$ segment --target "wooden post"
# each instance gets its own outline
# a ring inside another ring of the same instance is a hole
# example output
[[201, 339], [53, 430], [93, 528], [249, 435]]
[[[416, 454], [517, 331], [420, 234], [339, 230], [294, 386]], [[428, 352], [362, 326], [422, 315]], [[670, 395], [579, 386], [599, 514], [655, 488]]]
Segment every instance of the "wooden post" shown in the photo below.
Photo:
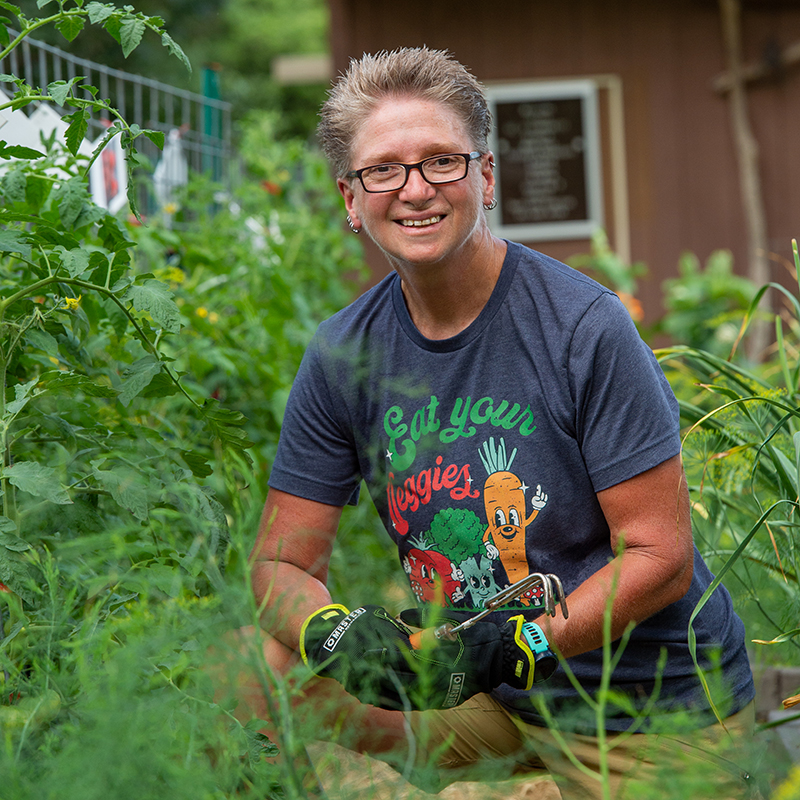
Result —
[[[767, 224], [758, 166], [759, 155], [758, 144], [749, 122], [742, 56], [741, 31], [741, 0], [719, 0], [722, 23], [723, 40], [730, 80], [729, 99], [732, 125], [739, 169], [739, 174], [748, 241], [748, 276], [759, 288], [769, 282], [770, 276], [767, 243]], [[760, 360], [768, 343], [768, 330], [766, 325], [756, 321], [751, 327], [749, 354], [753, 359]]]

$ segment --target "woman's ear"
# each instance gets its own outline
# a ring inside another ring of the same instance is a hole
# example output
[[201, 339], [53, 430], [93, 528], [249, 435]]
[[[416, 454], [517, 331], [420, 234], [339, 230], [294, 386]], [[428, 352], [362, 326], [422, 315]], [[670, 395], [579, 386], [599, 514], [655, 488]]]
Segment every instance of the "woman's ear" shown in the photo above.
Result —
[[358, 213], [356, 210], [354, 200], [355, 196], [350, 183], [346, 180], [341, 178], [337, 180], [337, 186], [344, 199], [346, 209], [351, 227], [355, 230], [360, 230], [362, 226]]
[[494, 173], [495, 162], [493, 153], [489, 151], [481, 157], [481, 172], [484, 180], [483, 197], [484, 205], [489, 206], [495, 198], [496, 183]]

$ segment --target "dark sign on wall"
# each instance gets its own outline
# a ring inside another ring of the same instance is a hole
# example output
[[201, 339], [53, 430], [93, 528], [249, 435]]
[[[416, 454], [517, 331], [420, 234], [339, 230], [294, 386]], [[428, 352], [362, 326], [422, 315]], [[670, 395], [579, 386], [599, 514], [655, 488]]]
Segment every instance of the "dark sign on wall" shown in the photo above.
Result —
[[495, 154], [498, 208], [489, 215], [492, 227], [498, 235], [521, 240], [541, 240], [587, 238], [602, 224], [602, 201], [597, 114], [596, 88], [591, 81], [559, 81], [486, 87], [495, 122], [492, 150]]

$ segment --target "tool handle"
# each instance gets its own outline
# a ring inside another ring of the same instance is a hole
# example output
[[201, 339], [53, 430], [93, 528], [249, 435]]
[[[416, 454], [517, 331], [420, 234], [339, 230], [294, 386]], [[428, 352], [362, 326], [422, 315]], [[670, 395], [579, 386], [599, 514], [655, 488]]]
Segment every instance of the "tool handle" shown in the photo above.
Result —
[[414, 633], [409, 636], [411, 647], [415, 650], [429, 649], [436, 646], [439, 640], [446, 638], [452, 638], [451, 633], [453, 626], [449, 623], [445, 623], [440, 626], [427, 628]]

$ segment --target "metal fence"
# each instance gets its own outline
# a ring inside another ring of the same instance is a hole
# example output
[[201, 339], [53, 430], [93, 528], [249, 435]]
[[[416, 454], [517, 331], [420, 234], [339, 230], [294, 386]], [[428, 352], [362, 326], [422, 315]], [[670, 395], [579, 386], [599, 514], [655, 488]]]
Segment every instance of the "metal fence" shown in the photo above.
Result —
[[[165, 132], [179, 131], [181, 146], [190, 170], [209, 173], [215, 180], [227, 182], [231, 153], [231, 104], [216, 98], [216, 73], [205, 71], [203, 83], [210, 96], [179, 89], [164, 83], [107, 67], [78, 57], [43, 42], [27, 39], [0, 63], [0, 73], [10, 74], [23, 79], [31, 86], [45, 89], [50, 82], [61, 80], [68, 81], [77, 76], [85, 76], [83, 83], [97, 87], [100, 97], [119, 110], [128, 123]], [[144, 136], [137, 140], [137, 149], [154, 164], [161, 158], [160, 150]], [[87, 138], [95, 139], [103, 134], [108, 123], [107, 115], [97, 114], [90, 120]]]

